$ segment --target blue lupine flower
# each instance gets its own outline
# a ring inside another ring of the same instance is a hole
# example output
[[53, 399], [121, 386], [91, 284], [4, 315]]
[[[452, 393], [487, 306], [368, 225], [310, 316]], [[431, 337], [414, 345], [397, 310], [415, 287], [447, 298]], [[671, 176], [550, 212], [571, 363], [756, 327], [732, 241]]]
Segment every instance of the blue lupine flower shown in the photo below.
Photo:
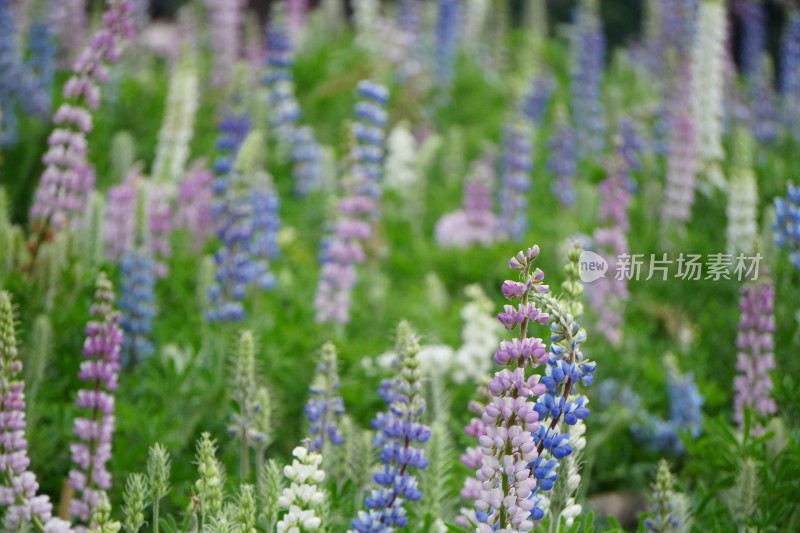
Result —
[[762, 0], [745, 0], [736, 4], [736, 9], [742, 24], [741, 59], [741, 66], [742, 72], [748, 82], [752, 81], [753, 77], [757, 75], [766, 46], [766, 19], [764, 6]]
[[551, 184], [551, 189], [562, 205], [569, 206], [574, 203], [576, 196], [573, 179], [576, 174], [576, 158], [573, 131], [565, 112], [557, 113], [555, 131], [549, 144], [550, 156], [547, 163], [549, 171], [556, 175], [556, 180]]
[[800, 187], [789, 183], [787, 196], [784, 198], [776, 198], [775, 202], [776, 218], [773, 226], [773, 230], [775, 234], [776, 244], [780, 247], [788, 249], [790, 255], [790, 259], [795, 266], [800, 270]]
[[542, 122], [547, 112], [549, 104], [556, 87], [556, 83], [553, 76], [548, 72], [532, 75], [529, 89], [523, 99], [521, 110], [525, 117], [535, 126], [539, 126]]
[[361, 99], [355, 104], [354, 113], [357, 120], [352, 125], [352, 134], [356, 142], [352, 152], [354, 161], [353, 172], [364, 180], [358, 192], [374, 198], [380, 196], [380, 188], [379, 184], [382, 176], [383, 146], [387, 116], [385, 109], [389, 97], [388, 90], [381, 85], [364, 79], [357, 85], [357, 94]]
[[506, 125], [503, 137], [503, 153], [501, 171], [501, 189], [499, 194], [500, 212], [500, 228], [507, 238], [516, 240], [521, 239], [528, 227], [529, 221], [527, 194], [531, 186], [530, 176], [533, 169], [532, 158], [532, 146], [529, 127], [515, 116], [510, 123]]
[[576, 14], [572, 47], [571, 94], [572, 115], [575, 123], [577, 153], [581, 159], [602, 153], [605, 142], [606, 121], [601, 98], [602, 80], [604, 65], [605, 41], [596, 5], [592, 0], [583, 0], [580, 5]]
[[436, 78], [440, 87], [449, 89], [453, 82], [455, 74], [455, 66], [458, 50], [458, 42], [460, 23], [460, 0], [438, 0], [438, 12], [436, 26], [436, 43], [435, 60]]
[[316, 451], [322, 450], [326, 440], [335, 445], [341, 445], [344, 441], [337, 424], [344, 412], [344, 404], [342, 398], [338, 395], [339, 383], [336, 348], [332, 343], [328, 342], [322, 346], [319, 360], [317, 364], [315, 377], [310, 388], [311, 397], [305, 408], [305, 413], [311, 425], [312, 440], [310, 449]]
[[51, 25], [40, 22], [34, 22], [29, 29], [28, 44], [30, 54], [27, 64], [35, 75], [38, 82], [37, 84], [48, 105], [48, 114], [52, 105], [53, 91], [53, 84], [56, 67], [55, 60], [56, 52], [55, 39]]
[[381, 385], [382, 394], [388, 401], [389, 412], [378, 415], [372, 422], [376, 432], [375, 444], [382, 446], [380, 460], [384, 465], [383, 469], [374, 475], [374, 480], [381, 488], [371, 491], [364, 501], [368, 511], [360, 511], [357, 518], [352, 520], [352, 528], [359, 533], [378, 532], [387, 533], [406, 526], [408, 522], [403, 505], [405, 501], [416, 502], [423, 496], [410, 470], [427, 468], [428, 462], [422, 449], [411, 447], [415, 443], [424, 444], [430, 437], [430, 429], [417, 421], [424, 411], [425, 403], [420, 394], [420, 374], [416, 357], [420, 348], [417, 336], [406, 322], [402, 322], [398, 327], [398, 376], [388, 384]]
[[788, 17], [788, 21], [781, 41], [780, 74], [780, 87], [783, 100], [783, 116], [786, 125], [795, 137], [800, 136], [800, 130], [797, 126], [800, 119], [800, 11], [791, 10]]
[[155, 265], [152, 256], [145, 245], [128, 251], [123, 254], [120, 263], [121, 287], [119, 305], [122, 315], [121, 327], [125, 333], [123, 341], [122, 352], [123, 359], [129, 365], [134, 365], [143, 358], [153, 353], [153, 346], [150, 339], [152, 334], [152, 323], [155, 316], [155, 298], [154, 294], [155, 278]]

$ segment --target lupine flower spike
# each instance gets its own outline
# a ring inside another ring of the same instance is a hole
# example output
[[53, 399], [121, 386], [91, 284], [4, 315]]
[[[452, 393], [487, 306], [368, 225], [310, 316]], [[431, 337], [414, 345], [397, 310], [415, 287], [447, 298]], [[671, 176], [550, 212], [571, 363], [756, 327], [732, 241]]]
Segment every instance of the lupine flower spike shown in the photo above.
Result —
[[71, 503], [70, 512], [81, 524], [88, 524], [107, 490], [111, 489], [111, 476], [105, 464], [110, 460], [112, 439], [115, 427], [114, 412], [114, 394], [118, 387], [118, 374], [120, 367], [120, 352], [123, 336], [119, 323], [121, 317], [113, 307], [115, 297], [111, 283], [102, 272], [96, 283], [95, 301], [90, 310], [92, 319], [86, 326], [87, 337], [82, 352], [86, 360], [82, 362], [78, 376], [80, 380], [88, 383], [90, 388], [78, 391], [77, 408], [88, 410], [89, 417], [75, 418], [74, 431], [78, 439], [70, 448], [75, 467], [69, 472], [69, 484], [77, 493]]
[[322, 451], [326, 442], [338, 446], [343, 444], [344, 440], [339, 428], [340, 420], [344, 413], [344, 404], [342, 398], [338, 395], [339, 383], [336, 348], [331, 342], [327, 342], [321, 348], [315, 376], [310, 388], [311, 397], [305, 408], [305, 413], [311, 425], [312, 439], [308, 447], [310, 451]]
[[736, 346], [738, 351], [736, 366], [737, 375], [734, 381], [734, 418], [740, 429], [744, 429], [745, 409], [750, 409], [757, 418], [751, 429], [756, 435], [764, 431], [759, 422], [777, 412], [777, 405], [770, 395], [773, 387], [770, 371], [775, 368], [774, 347], [775, 320], [773, 307], [775, 295], [772, 280], [766, 279], [746, 281], [741, 290], [739, 330], [737, 334]]
[[538, 456], [534, 435], [540, 430], [539, 416], [534, 407], [534, 399], [547, 391], [538, 374], [526, 377], [526, 369], [547, 363], [548, 355], [542, 340], [528, 335], [528, 329], [534, 323], [546, 324], [550, 317], [533, 302], [533, 295], [547, 293], [548, 287], [543, 284], [544, 272], [532, 266], [539, 253], [539, 246], [533, 246], [511, 258], [508, 266], [520, 275], [520, 281], [507, 280], [503, 283], [502, 292], [509, 300], [520, 302], [515, 306], [507, 304], [497, 318], [510, 331], [519, 328], [518, 337], [510, 341], [502, 341], [494, 356], [495, 363], [505, 368], [497, 372], [487, 386], [492, 398], [486, 405], [482, 417], [486, 433], [478, 438], [482, 460], [475, 475], [481, 484], [479, 495], [475, 502], [478, 532], [489, 533], [496, 530], [529, 532], [542, 516], [535, 510], [536, 502], [532, 497], [536, 491], [537, 481], [529, 469]]
[[25, 382], [21, 379], [22, 365], [17, 348], [14, 323], [15, 319], [9, 293], [0, 291], [0, 401], [0, 420], [2, 424], [0, 431], [0, 475], [0, 506], [7, 508], [3, 524], [3, 530], [11, 532], [26, 530], [31, 524], [39, 531], [46, 531], [50, 533], [66, 533], [71, 531], [68, 523], [52, 516], [52, 504], [47, 496], [37, 494], [39, 487], [36, 476], [29, 469], [28, 445], [26, 437], [26, 405], [24, 392]]
[[659, 464], [656, 480], [652, 487], [653, 491], [651, 501], [651, 511], [645, 520], [644, 526], [647, 533], [681, 533], [691, 531], [691, 517], [688, 507], [688, 500], [683, 494], [675, 492], [673, 476], [666, 460], [662, 459]]
[[295, 458], [291, 464], [284, 467], [284, 476], [290, 481], [290, 486], [283, 489], [278, 501], [278, 506], [289, 511], [277, 523], [277, 533], [289, 533], [312, 532], [320, 531], [323, 524], [318, 512], [324, 501], [324, 494], [319, 486], [325, 477], [325, 472], [321, 470], [322, 456], [318, 453], [310, 451], [304, 447], [300, 446], [294, 449], [293, 454]]
[[96, 111], [100, 104], [100, 86], [107, 81], [109, 76], [107, 63], [116, 63], [120, 58], [122, 41], [133, 36], [132, 7], [131, 0], [108, 0], [108, 6], [103, 18], [103, 26], [74, 64], [72, 77], [64, 85], [63, 93], [66, 100], [56, 112], [53, 118], [56, 127], [48, 139], [49, 149], [42, 158], [45, 168], [38, 186], [31, 212], [32, 226], [36, 233], [34, 249], [48, 238], [50, 229], [57, 231], [62, 229], [72, 220], [79, 218], [90, 193], [94, 188], [95, 175], [93, 165], [88, 161], [86, 137], [93, 128], [91, 111]]
[[421, 390], [419, 363], [417, 356], [420, 350], [418, 337], [409, 324], [404, 321], [397, 326], [397, 378], [382, 382], [380, 393], [389, 408], [389, 412], [380, 414], [372, 421], [376, 432], [373, 444], [382, 448], [380, 458], [384, 466], [374, 476], [374, 480], [380, 488], [371, 491], [364, 501], [368, 510], [359, 512], [358, 517], [352, 520], [351, 532], [366, 533], [388, 533], [408, 525], [405, 506], [406, 502], [416, 502], [423, 496], [417, 486], [417, 481], [411, 470], [427, 468], [428, 464], [422, 449], [414, 447], [414, 443], [423, 444], [430, 440], [430, 429], [419, 421], [426, 406]]
[[800, 187], [789, 183], [787, 196], [784, 198], [775, 198], [775, 205], [776, 217], [773, 226], [776, 244], [780, 247], [788, 250], [790, 260], [796, 268], [800, 269]]

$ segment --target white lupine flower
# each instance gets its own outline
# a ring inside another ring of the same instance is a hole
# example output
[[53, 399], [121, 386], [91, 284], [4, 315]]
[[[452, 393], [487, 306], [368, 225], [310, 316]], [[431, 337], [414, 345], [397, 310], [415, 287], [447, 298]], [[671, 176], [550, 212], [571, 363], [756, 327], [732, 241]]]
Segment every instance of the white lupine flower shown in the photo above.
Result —
[[193, 134], [195, 118], [199, 100], [199, 83], [195, 53], [190, 50], [185, 50], [171, 75], [164, 119], [159, 133], [155, 159], [152, 170], [152, 176], [157, 182], [174, 184], [183, 177], [189, 154], [189, 147]]
[[321, 527], [321, 520], [316, 514], [315, 510], [323, 503], [324, 493], [320, 490], [318, 485], [323, 481], [325, 474], [319, 467], [322, 461], [322, 457], [319, 453], [311, 452], [304, 447], [296, 447], [293, 452], [295, 458], [291, 464], [284, 467], [284, 475], [292, 484], [283, 490], [278, 500], [278, 505], [284, 509], [288, 509], [288, 513], [277, 523], [277, 532], [297, 533], [309, 531], [315, 531]]
[[367, 49], [372, 50], [376, 49], [375, 45], [378, 39], [376, 32], [376, 28], [379, 16], [380, 4], [378, 0], [354, 0], [352, 5], [353, 9], [353, 19], [356, 31], [357, 38], [356, 39], [357, 43]]
[[482, 38], [490, 6], [489, 0], [468, 0], [466, 3], [464, 27], [464, 44], [468, 47], [473, 49], [477, 48], [479, 44], [486, 41]]
[[692, 77], [693, 111], [696, 125], [697, 153], [703, 172], [712, 184], [719, 187], [724, 186], [724, 178], [719, 169], [719, 164], [725, 158], [721, 141], [723, 113], [725, 48], [727, 28], [725, 4], [719, 0], [705, 0], [700, 6], [698, 18], [697, 31], [692, 52]]
[[479, 285], [471, 285], [465, 288], [465, 293], [471, 301], [464, 306], [461, 315], [464, 321], [464, 327], [462, 331], [462, 346], [454, 353], [451, 376], [455, 382], [462, 383], [468, 380], [478, 381], [488, 373], [491, 365], [491, 355], [500, 341], [501, 327], [493, 312], [494, 304], [486, 295]]
[[387, 153], [385, 165], [385, 186], [390, 189], [402, 191], [416, 184], [419, 176], [416, 164], [417, 146], [414, 138], [408, 127], [407, 123], [401, 122], [392, 129], [387, 140]]
[[754, 144], [753, 139], [749, 132], [743, 128], [738, 128], [734, 133], [735, 154], [728, 193], [728, 203], [726, 209], [728, 224], [726, 233], [727, 241], [727, 252], [733, 254], [741, 253], [748, 254], [754, 252], [756, 244], [758, 230], [757, 217], [757, 206], [758, 198], [756, 178], [752, 167]]

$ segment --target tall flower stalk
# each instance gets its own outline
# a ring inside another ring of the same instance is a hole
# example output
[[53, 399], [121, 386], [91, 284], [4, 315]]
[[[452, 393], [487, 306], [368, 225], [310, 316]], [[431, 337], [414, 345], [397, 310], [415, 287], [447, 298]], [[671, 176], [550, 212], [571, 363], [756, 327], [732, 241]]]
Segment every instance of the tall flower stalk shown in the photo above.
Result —
[[87, 136], [93, 128], [92, 113], [100, 106], [100, 86], [109, 80], [108, 63], [116, 63], [120, 58], [122, 41], [133, 37], [132, 6], [131, 0], [109, 0], [102, 27], [93, 37], [91, 43], [82, 53], [73, 66], [73, 76], [64, 84], [63, 93], [65, 101], [56, 112], [53, 118], [56, 127], [48, 138], [49, 147], [42, 159], [45, 169], [40, 179], [31, 213], [32, 225], [35, 235], [33, 245], [34, 250], [50, 236], [50, 231], [60, 231], [71, 221], [80, 219], [89, 195], [94, 188], [95, 176], [94, 168], [88, 159]]
[[241, 44], [244, 4], [243, 0], [206, 0], [213, 53], [212, 84], [217, 87], [225, 87], [233, 80], [236, 65], [239, 55]]
[[788, 249], [790, 260], [796, 268], [800, 269], [800, 187], [789, 183], [787, 187], [788, 191], [786, 197], [775, 199], [775, 208], [776, 214], [775, 221], [772, 228], [774, 233], [777, 246]]
[[601, 92], [604, 67], [605, 41], [598, 11], [598, 0], [582, 0], [577, 10], [572, 39], [571, 88], [570, 86], [572, 112], [575, 122], [576, 144], [578, 157], [582, 159], [600, 154], [603, 150], [606, 122]]
[[533, 246], [511, 258], [508, 266], [519, 274], [519, 281], [508, 280], [503, 283], [503, 294], [517, 305], [506, 305], [497, 318], [511, 332], [519, 327], [517, 339], [502, 341], [494, 356], [495, 363], [505, 368], [497, 372], [488, 384], [491, 400], [486, 404], [482, 417], [487, 432], [478, 439], [483, 458], [475, 476], [481, 483], [480, 495], [475, 502], [478, 532], [489, 533], [496, 530], [529, 532], [542, 516], [534, 510], [537, 501], [532, 498], [537, 488], [537, 481], [528, 468], [538, 459], [537, 447], [533, 437], [540, 431], [539, 415], [534, 408], [534, 399], [546, 392], [546, 385], [539, 382], [540, 375], [526, 376], [526, 370], [547, 363], [548, 355], [542, 340], [536, 337], [529, 337], [528, 330], [533, 323], [545, 324], [550, 318], [534, 304], [534, 294], [547, 293], [548, 287], [543, 285], [544, 273], [532, 265], [539, 254], [539, 246]]
[[15, 333], [15, 318], [9, 293], [0, 290], [0, 419], [2, 423], [0, 427], [0, 473], [0, 506], [8, 508], [4, 518], [4, 531], [14, 532], [27, 529], [29, 524], [41, 533], [66, 533], [71, 531], [68, 523], [52, 516], [52, 504], [46, 495], [37, 495], [39, 487], [35, 474], [29, 470], [28, 443], [26, 437], [26, 405], [24, 392], [25, 384], [21, 378], [22, 364], [18, 352]]
[[425, 402], [421, 389], [421, 374], [417, 357], [420, 347], [418, 336], [407, 322], [403, 321], [397, 327], [397, 377], [383, 382], [381, 386], [381, 395], [388, 405], [388, 412], [380, 414], [372, 421], [376, 432], [373, 444], [381, 448], [380, 460], [385, 466], [374, 475], [374, 480], [380, 488], [371, 491], [365, 502], [367, 511], [359, 511], [358, 517], [352, 520], [352, 530], [359, 533], [378, 532], [386, 533], [408, 526], [405, 503], [418, 501], [423, 496], [417, 486], [417, 480], [411, 471], [426, 468], [429, 464], [421, 448], [414, 447], [415, 442], [421, 445], [427, 442], [431, 434], [430, 429], [419, 421], [425, 408]]
[[514, 116], [506, 126], [503, 137], [503, 152], [501, 170], [501, 188], [499, 198], [500, 207], [499, 228], [502, 234], [508, 239], [517, 240], [521, 239], [529, 226], [528, 206], [527, 195], [531, 187], [532, 157], [532, 148], [530, 126], [519, 117]]
[[310, 388], [311, 397], [305, 408], [305, 413], [311, 425], [312, 439], [308, 447], [310, 451], [323, 451], [326, 442], [336, 446], [343, 444], [344, 440], [339, 427], [344, 411], [344, 404], [342, 398], [338, 395], [339, 383], [336, 348], [333, 343], [327, 342], [322, 346], [316, 368], [316, 373]]
[[773, 284], [770, 279], [748, 281], [742, 286], [739, 306], [740, 312], [739, 330], [737, 334], [736, 347], [738, 351], [736, 365], [737, 375], [734, 381], [734, 418], [740, 429], [744, 429], [745, 409], [750, 409], [757, 418], [751, 427], [756, 434], [763, 432], [760, 421], [776, 413], [777, 406], [771, 395], [773, 385], [770, 373], [775, 368], [774, 349], [774, 337], [775, 327], [774, 304], [775, 292]]
[[70, 448], [75, 467], [69, 473], [69, 485], [77, 492], [77, 496], [71, 501], [70, 512], [82, 525], [88, 523], [105, 493], [111, 486], [111, 476], [105, 464], [110, 460], [112, 439], [115, 427], [114, 416], [114, 394], [118, 387], [118, 374], [120, 367], [120, 352], [123, 336], [119, 323], [120, 315], [113, 307], [115, 297], [111, 283], [102, 272], [96, 283], [95, 301], [90, 310], [92, 319], [86, 326], [87, 336], [83, 351], [86, 360], [82, 362], [78, 376], [80, 380], [86, 382], [90, 388], [79, 391], [76, 404], [78, 408], [87, 410], [87, 417], [75, 418], [74, 432], [78, 439]]

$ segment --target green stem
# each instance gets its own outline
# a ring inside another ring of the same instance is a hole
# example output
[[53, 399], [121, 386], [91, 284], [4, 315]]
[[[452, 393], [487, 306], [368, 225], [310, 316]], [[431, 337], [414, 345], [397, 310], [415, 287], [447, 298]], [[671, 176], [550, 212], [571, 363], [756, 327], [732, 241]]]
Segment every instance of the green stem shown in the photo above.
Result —
[[155, 497], [153, 504], [153, 533], [159, 533], [159, 521], [160, 519], [159, 514], [159, 510], [160, 498]]

